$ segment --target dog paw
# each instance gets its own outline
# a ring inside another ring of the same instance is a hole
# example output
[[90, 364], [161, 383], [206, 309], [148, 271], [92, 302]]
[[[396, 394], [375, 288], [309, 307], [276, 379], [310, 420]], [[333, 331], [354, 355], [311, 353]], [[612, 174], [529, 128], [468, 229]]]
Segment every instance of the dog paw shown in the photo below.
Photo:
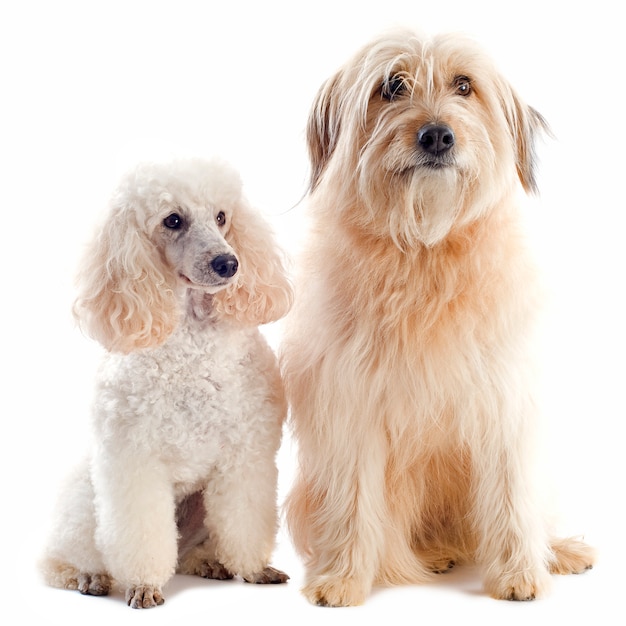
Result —
[[192, 573], [199, 576], [209, 579], [220, 580], [230, 580], [235, 576], [223, 565], [217, 561], [204, 561], [195, 567]]
[[551, 546], [553, 557], [549, 564], [549, 569], [552, 574], [568, 575], [569, 574], [580, 574], [590, 569], [592, 569], [596, 559], [596, 550], [578, 539], [569, 538], [552, 541]]
[[278, 584], [287, 582], [289, 580], [289, 576], [285, 573], [268, 565], [267, 567], [260, 572], [250, 575], [244, 577], [245, 582], [260, 584]]
[[164, 604], [164, 599], [160, 588], [149, 585], [140, 586], [128, 588], [125, 595], [126, 601], [130, 607], [135, 609], [150, 608]]
[[456, 563], [454, 560], [449, 559], [442, 559], [441, 561], [429, 563], [429, 569], [435, 574], [443, 574], [447, 573], [455, 567]]
[[76, 587], [80, 593], [85, 595], [104, 596], [108, 594], [111, 588], [111, 578], [106, 574], [94, 574], [80, 573], [77, 577], [77, 585]]
[[325, 576], [321, 576], [314, 579], [305, 586], [302, 591], [305, 596], [310, 602], [319, 606], [332, 607], [358, 606], [364, 603], [370, 589], [364, 585], [362, 581], [351, 578], [330, 578]]
[[544, 568], [539, 568], [513, 573], [508, 573], [503, 575], [496, 580], [488, 581], [485, 586], [490, 595], [494, 598], [515, 601], [531, 601], [541, 597], [545, 596], [549, 589], [551, 580], [548, 571]]

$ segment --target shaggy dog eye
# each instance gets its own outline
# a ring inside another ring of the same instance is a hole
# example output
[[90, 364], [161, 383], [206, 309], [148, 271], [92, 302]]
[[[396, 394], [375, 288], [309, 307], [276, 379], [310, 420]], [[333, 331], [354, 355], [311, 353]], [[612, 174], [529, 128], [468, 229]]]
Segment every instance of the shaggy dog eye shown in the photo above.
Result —
[[460, 95], [465, 97], [470, 95], [473, 91], [470, 79], [465, 76], [457, 76], [454, 81], [454, 85], [456, 89], [456, 94]]
[[392, 77], [385, 79], [381, 88], [381, 95], [390, 102], [407, 91], [407, 87], [405, 80], [399, 75], [395, 75]]
[[226, 223], [226, 217], [224, 212], [222, 211], [221, 211], [217, 214], [216, 219], [216, 223], [220, 226], [224, 226]]
[[169, 229], [176, 230], [181, 228], [183, 224], [183, 220], [181, 216], [177, 213], [173, 213], [166, 217], [163, 221], [164, 226]]

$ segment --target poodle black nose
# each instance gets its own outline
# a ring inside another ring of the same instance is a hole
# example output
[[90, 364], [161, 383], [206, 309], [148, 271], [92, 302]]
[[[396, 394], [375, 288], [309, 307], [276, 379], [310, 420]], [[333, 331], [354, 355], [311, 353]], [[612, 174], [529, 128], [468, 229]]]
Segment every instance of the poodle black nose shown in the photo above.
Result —
[[442, 124], [437, 124], [429, 123], [420, 128], [417, 134], [417, 141], [422, 150], [430, 154], [437, 156], [446, 152], [454, 146], [455, 138], [453, 131], [449, 126]]
[[216, 256], [211, 262], [212, 269], [222, 278], [230, 278], [238, 271], [238, 260], [234, 255], [228, 254]]

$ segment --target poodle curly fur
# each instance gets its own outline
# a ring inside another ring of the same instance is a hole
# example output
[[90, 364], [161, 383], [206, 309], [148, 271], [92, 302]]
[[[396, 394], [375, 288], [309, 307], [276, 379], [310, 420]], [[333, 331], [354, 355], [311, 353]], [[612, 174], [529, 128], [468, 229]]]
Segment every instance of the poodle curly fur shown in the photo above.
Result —
[[244, 199], [239, 175], [219, 160], [184, 159], [166, 163], [142, 163], [122, 180], [111, 200], [107, 216], [84, 257], [74, 311], [81, 327], [107, 349], [97, 381], [93, 414], [93, 444], [87, 458], [74, 471], [63, 488], [51, 534], [41, 565], [47, 583], [93, 595], [106, 595], [115, 582], [125, 591], [128, 604], [137, 609], [163, 603], [163, 586], [176, 571], [213, 578], [230, 578], [237, 575], [250, 582], [284, 582], [289, 577], [269, 565], [277, 527], [275, 455], [278, 449], [287, 408], [275, 355], [257, 326], [282, 318], [292, 303], [292, 290], [267, 222]]

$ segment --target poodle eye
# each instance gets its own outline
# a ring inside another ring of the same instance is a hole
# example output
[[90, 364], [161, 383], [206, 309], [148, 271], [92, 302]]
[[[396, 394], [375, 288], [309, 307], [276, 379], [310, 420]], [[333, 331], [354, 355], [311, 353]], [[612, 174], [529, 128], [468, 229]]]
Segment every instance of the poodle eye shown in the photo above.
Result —
[[464, 76], [457, 76], [454, 81], [454, 86], [457, 94], [461, 96], [466, 97], [470, 95], [473, 90], [472, 86], [471, 81], [468, 77]]
[[176, 213], [172, 213], [163, 220], [164, 226], [169, 229], [176, 230], [181, 228], [183, 224], [183, 220], [181, 216]]
[[397, 74], [389, 78], [385, 79], [381, 88], [381, 93], [382, 97], [389, 101], [393, 101], [397, 97], [403, 94], [407, 91], [407, 86], [404, 78], [400, 75]]
[[217, 214], [216, 218], [216, 222], [220, 227], [225, 225], [226, 223], [226, 217], [225, 212], [221, 211]]

